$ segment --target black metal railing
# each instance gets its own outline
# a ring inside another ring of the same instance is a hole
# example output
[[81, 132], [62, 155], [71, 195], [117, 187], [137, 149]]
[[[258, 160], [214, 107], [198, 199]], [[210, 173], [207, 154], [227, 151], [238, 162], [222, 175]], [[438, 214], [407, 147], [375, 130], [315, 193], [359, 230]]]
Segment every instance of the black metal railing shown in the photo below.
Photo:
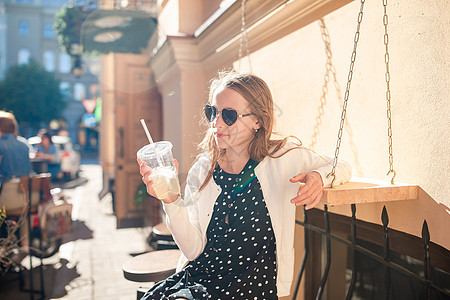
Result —
[[[396, 282], [391, 273], [395, 272], [415, 282], [420, 282], [425, 288], [417, 299], [450, 299], [450, 288], [449, 286], [450, 278], [448, 269], [440, 272], [440, 277], [434, 276], [432, 271], [438, 267], [431, 265], [430, 248], [430, 236], [426, 219], [423, 223], [422, 230], [423, 264], [423, 270], [419, 272], [414, 272], [407, 267], [391, 258], [392, 252], [390, 245], [390, 231], [388, 227], [389, 219], [386, 207], [383, 207], [381, 217], [382, 225], [380, 229], [383, 239], [380, 243], [380, 251], [374, 251], [374, 249], [361, 242], [361, 238], [357, 234], [357, 224], [362, 223], [356, 217], [356, 205], [352, 203], [351, 208], [352, 217], [347, 219], [350, 224], [350, 233], [344, 237], [331, 231], [330, 220], [330, 216], [327, 205], [324, 206], [323, 215], [323, 222], [322, 226], [312, 224], [310, 217], [311, 211], [303, 211], [303, 222], [297, 220], [295, 223], [304, 227], [304, 242], [305, 248], [294, 291], [291, 299], [296, 299], [302, 278], [308, 263], [308, 259], [311, 254], [326, 252], [325, 265], [321, 273], [321, 278], [315, 295], [315, 299], [322, 299], [323, 295], [329, 275], [332, 257], [332, 241], [340, 243], [346, 246], [350, 252], [349, 267], [352, 273], [348, 283], [348, 288], [346, 292], [346, 299], [352, 299], [358, 279], [358, 262], [356, 257], [362, 255], [370, 259], [383, 268], [383, 278], [384, 282], [378, 282], [379, 285], [383, 284], [384, 291], [377, 295], [377, 299], [387, 299], [392, 298], [393, 286]], [[320, 241], [325, 240], [325, 249], [314, 249], [315, 243], [311, 243], [311, 234], [320, 234]], [[441, 247], [443, 252], [441, 264], [450, 266], [450, 258], [448, 250]], [[319, 210], [316, 210], [316, 217]]]

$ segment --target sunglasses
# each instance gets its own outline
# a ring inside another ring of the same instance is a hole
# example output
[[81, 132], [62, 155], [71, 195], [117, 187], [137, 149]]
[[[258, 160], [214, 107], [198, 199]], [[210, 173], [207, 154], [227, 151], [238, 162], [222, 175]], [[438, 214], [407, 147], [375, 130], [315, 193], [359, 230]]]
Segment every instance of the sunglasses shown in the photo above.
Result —
[[217, 118], [219, 114], [221, 114], [223, 120], [227, 126], [232, 126], [237, 120], [239, 118], [248, 116], [253, 115], [253, 113], [243, 114], [244, 115], [239, 115], [237, 111], [233, 109], [224, 109], [220, 111], [214, 106], [209, 105], [205, 105], [205, 115], [207, 119], [210, 123], [215, 121]]

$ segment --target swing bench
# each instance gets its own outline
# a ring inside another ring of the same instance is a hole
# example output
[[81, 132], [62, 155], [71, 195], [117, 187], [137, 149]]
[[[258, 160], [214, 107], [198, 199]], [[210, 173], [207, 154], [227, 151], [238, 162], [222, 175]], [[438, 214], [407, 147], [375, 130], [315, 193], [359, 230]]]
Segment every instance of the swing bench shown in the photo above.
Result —
[[[390, 103], [390, 78], [389, 67], [388, 34], [387, 30], [388, 20], [386, 9], [386, 4], [384, 8], [383, 22], [385, 30], [384, 36], [385, 52], [385, 63], [386, 67], [385, 71], [388, 126], [389, 148], [389, 156], [390, 168], [387, 175], [392, 173], [393, 177], [390, 183], [385, 181], [372, 179], [354, 177], [347, 183], [329, 188], [324, 188], [324, 192], [320, 203], [331, 206], [348, 204], [381, 202], [407, 200], [414, 200], [419, 198], [419, 186], [411, 184], [399, 183], [394, 183], [394, 179], [396, 174], [393, 168], [392, 139], [391, 114]], [[354, 45], [345, 93], [343, 102], [338, 82], [335, 69], [332, 62], [332, 54], [328, 32], [323, 19], [319, 20], [323, 40], [325, 47], [325, 52], [327, 56], [326, 71], [322, 88], [321, 104], [318, 109], [319, 113], [317, 117], [311, 144], [309, 148], [313, 150], [314, 146], [317, 141], [317, 137], [321, 123], [321, 117], [324, 112], [324, 106], [326, 102], [326, 95], [328, 91], [328, 83], [332, 77], [336, 91], [342, 107], [341, 120], [333, 165], [333, 169], [329, 175], [334, 177], [344, 125], [348, 131], [350, 131], [348, 121], [345, 123], [346, 112], [356, 55], [356, 51], [359, 38], [359, 32], [363, 14], [364, 1], [362, 1], [361, 7], [358, 17], [358, 24], [354, 39]], [[252, 71], [247, 33], [245, 0], [241, 0], [241, 5], [241, 33], [238, 56], [238, 65], [240, 70], [242, 57], [247, 56], [250, 72]]]
[[388, 182], [379, 180], [353, 177], [349, 182], [332, 188], [325, 188], [320, 203], [330, 206], [382, 202], [392, 201], [413, 200], [418, 199], [419, 193], [419, 187], [415, 185], [400, 183], [392, 184]]
[[310, 147], [312, 149], [317, 141], [317, 137], [322, 116], [326, 102], [326, 95], [328, 90], [327, 86], [331, 76], [333, 78], [336, 91], [342, 107], [341, 117], [332, 170], [327, 177], [334, 177], [330, 188], [325, 188], [320, 203], [330, 206], [352, 204], [383, 202], [391, 201], [414, 200], [419, 199], [419, 186], [417, 185], [402, 183], [394, 183], [394, 179], [396, 175], [393, 165], [392, 133], [391, 118], [391, 102], [388, 43], [389, 39], [387, 29], [388, 20], [385, 2], [384, 7], [383, 23], [384, 27], [385, 64], [386, 97], [387, 105], [389, 156], [389, 170], [387, 175], [394, 174], [390, 182], [380, 180], [354, 177], [348, 182], [342, 185], [334, 186], [335, 171], [338, 159], [344, 125], [347, 125], [346, 129], [351, 132], [348, 125], [345, 121], [348, 101], [356, 56], [356, 52], [360, 33], [360, 28], [363, 14], [364, 2], [362, 0], [357, 22], [357, 28], [354, 39], [354, 44], [344, 97], [342, 101], [340, 88], [336, 78], [336, 72], [332, 62], [332, 53], [330, 45], [330, 40], [327, 28], [322, 18], [319, 23], [327, 57], [326, 69], [320, 102], [319, 111], [316, 121]]
[[[315, 299], [321, 299], [325, 288], [331, 264], [331, 237], [338, 239], [330, 232], [330, 219], [327, 206], [350, 205], [352, 214], [350, 222], [351, 226], [352, 242], [348, 244], [352, 247], [352, 273], [346, 299], [351, 299], [356, 281], [356, 274], [353, 270], [355, 264], [355, 254], [357, 246], [356, 227], [356, 204], [385, 202], [392, 201], [415, 200], [419, 198], [419, 186], [410, 184], [393, 182], [397, 172], [393, 169], [393, 159], [391, 113], [391, 102], [388, 43], [389, 39], [387, 29], [388, 22], [387, 11], [387, 1], [383, 1], [384, 13], [383, 17], [385, 54], [385, 70], [386, 92], [388, 126], [389, 158], [389, 170], [387, 175], [393, 174], [390, 182], [378, 180], [354, 177], [348, 182], [334, 187], [335, 171], [338, 159], [343, 130], [345, 125], [346, 112], [356, 56], [356, 52], [359, 38], [365, 0], [361, 0], [360, 10], [358, 15], [356, 32], [354, 38], [354, 44], [344, 97], [342, 104], [342, 110], [338, 136], [333, 163], [333, 167], [327, 178], [332, 177], [331, 188], [324, 188], [324, 192], [320, 201], [324, 209], [324, 230], [318, 230], [325, 238], [326, 263], [323, 270]], [[316, 143], [318, 130], [326, 101], [327, 85], [330, 79], [330, 73], [333, 77], [334, 83], [339, 100], [342, 100], [339, 86], [336, 79], [336, 73], [331, 59], [332, 55], [328, 31], [322, 18], [319, 22], [327, 56], [327, 63], [322, 90], [321, 103], [319, 107], [319, 114], [316, 118], [311, 147]], [[308, 223], [308, 217], [305, 209], [303, 209], [303, 222], [297, 220], [296, 223], [304, 226], [304, 237], [305, 249], [292, 297], [296, 300], [308, 256], [308, 238], [309, 231], [318, 229]], [[389, 243], [387, 229], [389, 220], [385, 206], [382, 213], [383, 232], [385, 237], [383, 262], [389, 262]], [[389, 268], [394, 268], [394, 263], [385, 267], [385, 282], [389, 282]], [[389, 285], [387, 284], [387, 293], [389, 293]], [[425, 279], [429, 275], [425, 271]], [[425, 221], [423, 228], [427, 228]], [[346, 241], [340, 240], [344, 245]]]

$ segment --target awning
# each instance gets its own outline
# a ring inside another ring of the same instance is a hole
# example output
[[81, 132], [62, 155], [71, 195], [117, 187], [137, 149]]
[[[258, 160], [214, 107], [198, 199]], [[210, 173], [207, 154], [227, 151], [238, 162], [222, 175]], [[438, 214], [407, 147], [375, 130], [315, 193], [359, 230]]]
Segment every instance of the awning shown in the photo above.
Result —
[[95, 52], [107, 54], [111, 52], [132, 53], [140, 53], [142, 48], [146, 48], [149, 40], [156, 29], [157, 23], [156, 19], [141, 11], [119, 10], [94, 10], [85, 20], [81, 28], [81, 43], [83, 48], [83, 52]]

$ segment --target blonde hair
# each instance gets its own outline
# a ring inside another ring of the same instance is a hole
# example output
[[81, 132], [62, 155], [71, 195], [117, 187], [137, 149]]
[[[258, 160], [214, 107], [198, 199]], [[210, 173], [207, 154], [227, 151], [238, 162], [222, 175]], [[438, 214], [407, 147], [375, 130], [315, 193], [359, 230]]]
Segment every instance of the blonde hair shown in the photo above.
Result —
[[[298, 142], [297, 146], [301, 147], [301, 142], [298, 138], [291, 136], [286, 137], [282, 139], [272, 139], [274, 120], [274, 107], [272, 95], [268, 86], [260, 77], [249, 73], [221, 72], [217, 77], [211, 81], [209, 93], [209, 103], [212, 103], [215, 96], [226, 88], [232, 89], [240, 94], [248, 102], [250, 112], [255, 115], [261, 127], [256, 132], [252, 140], [249, 145], [248, 151], [251, 159], [258, 162], [262, 161], [267, 156], [277, 158], [296, 148], [292, 148], [277, 156], [273, 155], [284, 146], [290, 137], [295, 138]], [[211, 163], [208, 174], [200, 189], [201, 191], [210, 180], [217, 163], [224, 154], [225, 150], [219, 148], [215, 141], [212, 128], [209, 128], [206, 132], [204, 139], [199, 145], [202, 151], [208, 154]]]
[[2, 134], [5, 133], [9, 133], [17, 135], [18, 133], [17, 129], [18, 125], [14, 115], [12, 113], [5, 111], [0, 110], [0, 131]]

